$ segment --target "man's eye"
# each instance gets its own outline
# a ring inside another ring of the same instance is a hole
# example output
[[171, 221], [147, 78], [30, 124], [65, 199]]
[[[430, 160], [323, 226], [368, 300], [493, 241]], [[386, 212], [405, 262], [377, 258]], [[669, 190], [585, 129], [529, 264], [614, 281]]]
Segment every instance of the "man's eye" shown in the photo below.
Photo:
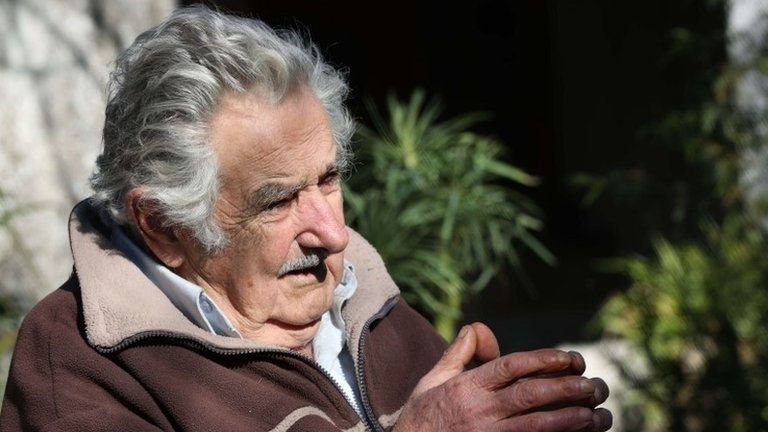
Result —
[[278, 210], [286, 207], [291, 203], [292, 199], [291, 198], [287, 198], [285, 199], [278, 200], [268, 203], [262, 207], [262, 211], [269, 211]]

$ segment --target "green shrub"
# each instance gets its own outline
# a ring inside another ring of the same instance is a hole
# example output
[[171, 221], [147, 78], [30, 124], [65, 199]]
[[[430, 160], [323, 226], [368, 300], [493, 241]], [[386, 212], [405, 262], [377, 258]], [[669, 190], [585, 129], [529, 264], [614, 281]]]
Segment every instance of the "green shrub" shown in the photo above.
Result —
[[662, 239], [656, 243], [656, 255], [650, 259], [640, 257], [623, 260], [621, 266], [633, 282], [628, 291], [611, 299], [601, 311], [600, 321], [607, 334], [631, 340], [649, 362], [648, 376], [637, 377], [632, 371], [626, 371], [638, 392], [647, 423], [644, 430], [757, 432], [768, 430], [768, 272], [768, 239], [761, 230], [741, 217], [731, 217], [721, 226], [707, 224], [704, 229], [705, 239], [701, 244], [674, 245]]
[[502, 146], [498, 141], [470, 130], [483, 116], [470, 114], [443, 121], [437, 120], [441, 110], [437, 103], [425, 103], [424, 92], [415, 91], [407, 104], [389, 97], [387, 119], [371, 106], [374, 129], [362, 128], [359, 134], [359, 170], [350, 180], [345, 189], [347, 222], [365, 236], [379, 251], [406, 298], [433, 316], [436, 328], [448, 340], [454, 336], [456, 324], [461, 315], [461, 303], [466, 297], [482, 290], [494, 277], [502, 264], [507, 263], [521, 274], [520, 255], [525, 248], [551, 264], [555, 259], [533, 234], [542, 227], [537, 207], [527, 198], [509, 187], [509, 183], [530, 186], [537, 184], [537, 179], [500, 160]]

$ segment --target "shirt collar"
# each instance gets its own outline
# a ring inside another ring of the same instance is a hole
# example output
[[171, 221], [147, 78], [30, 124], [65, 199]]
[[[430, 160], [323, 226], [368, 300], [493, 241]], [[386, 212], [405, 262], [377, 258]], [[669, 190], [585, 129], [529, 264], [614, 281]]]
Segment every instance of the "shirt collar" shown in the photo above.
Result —
[[201, 287], [179, 276], [143, 251], [128, 237], [120, 226], [115, 225], [112, 230], [111, 237], [113, 244], [131, 260], [171, 301], [188, 319], [200, 327], [218, 335], [234, 337], [240, 337], [240, 335], [215, 302], [204, 291]]

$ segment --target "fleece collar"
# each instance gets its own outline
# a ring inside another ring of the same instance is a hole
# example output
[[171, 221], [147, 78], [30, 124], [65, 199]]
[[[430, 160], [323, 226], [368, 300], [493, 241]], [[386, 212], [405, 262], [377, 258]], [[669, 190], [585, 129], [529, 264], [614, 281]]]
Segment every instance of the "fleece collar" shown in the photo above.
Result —
[[[279, 348], [244, 339], [221, 336], [205, 331], [186, 318], [156, 286], [126, 257], [110, 241], [110, 228], [102, 223], [98, 214], [88, 200], [83, 200], [72, 210], [69, 225], [70, 241], [76, 272], [81, 288], [82, 306], [86, 336], [89, 343], [97, 349], [110, 350], [125, 340], [147, 333], [164, 332], [198, 340], [203, 343], [220, 349]], [[390, 300], [398, 296], [399, 291], [385, 267], [381, 258], [374, 248], [356, 232], [349, 228], [350, 241], [345, 253], [345, 258], [355, 265], [358, 282], [358, 289], [345, 305], [342, 314], [345, 322], [350, 351], [356, 357], [359, 340], [367, 321], [387, 306], [392, 305]]]

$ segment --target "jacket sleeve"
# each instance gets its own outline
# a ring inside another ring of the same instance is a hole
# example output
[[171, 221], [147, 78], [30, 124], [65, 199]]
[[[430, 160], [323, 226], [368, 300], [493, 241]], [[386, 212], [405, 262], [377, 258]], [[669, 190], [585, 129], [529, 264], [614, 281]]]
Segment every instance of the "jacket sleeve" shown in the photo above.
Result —
[[150, 395], [117, 364], [88, 345], [79, 326], [75, 297], [65, 286], [51, 294], [30, 311], [19, 331], [11, 365], [0, 418], [0, 431], [49, 431], [114, 431], [121, 430], [144, 431], [173, 430]]
[[369, 334], [365, 357], [366, 370], [364, 384], [376, 418], [385, 430], [389, 430], [398, 418], [400, 411], [409, 398], [418, 381], [431, 370], [441, 357], [448, 344], [435, 331], [431, 324], [401, 299], [386, 317], [376, 324]]

